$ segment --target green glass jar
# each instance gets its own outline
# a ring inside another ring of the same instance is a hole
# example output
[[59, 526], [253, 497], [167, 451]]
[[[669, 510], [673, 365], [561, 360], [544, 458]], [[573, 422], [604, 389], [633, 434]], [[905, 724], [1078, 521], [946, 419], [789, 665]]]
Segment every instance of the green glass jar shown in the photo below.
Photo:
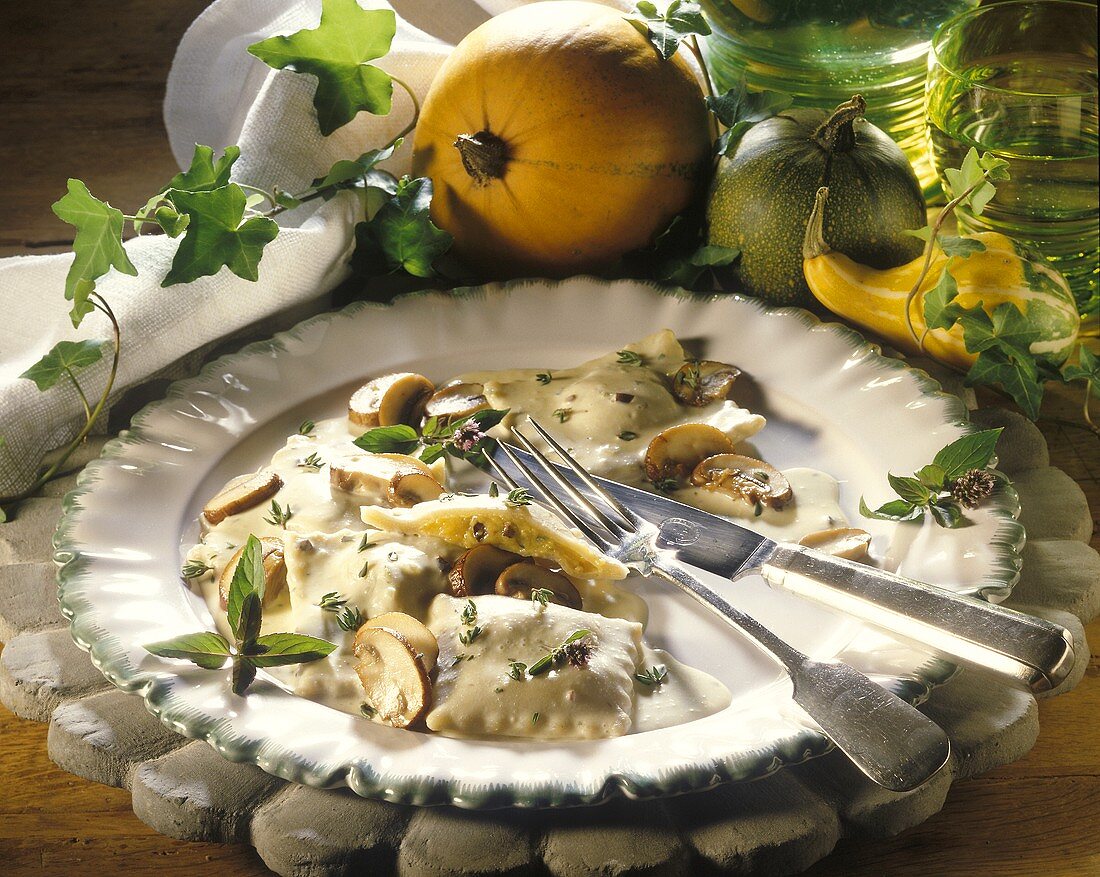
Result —
[[868, 119], [888, 133], [906, 151], [928, 198], [939, 195], [939, 183], [928, 152], [923, 106], [930, 39], [940, 23], [977, 4], [977, 0], [701, 0], [714, 32], [706, 41], [707, 61], [717, 85], [724, 91], [744, 75], [750, 89], [782, 90], [795, 96], [796, 105], [830, 108], [860, 93], [868, 104]]

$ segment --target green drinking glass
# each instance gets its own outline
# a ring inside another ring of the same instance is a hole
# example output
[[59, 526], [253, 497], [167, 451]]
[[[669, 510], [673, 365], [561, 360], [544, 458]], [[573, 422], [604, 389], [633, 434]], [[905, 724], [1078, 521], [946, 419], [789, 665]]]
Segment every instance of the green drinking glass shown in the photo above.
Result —
[[959, 166], [970, 147], [994, 154], [1008, 162], [1011, 181], [997, 183], [997, 193], [980, 217], [960, 209], [957, 218], [966, 231], [999, 231], [1039, 252], [1067, 278], [1083, 318], [1083, 332], [1096, 335], [1100, 308], [1100, 197], [1098, 163], [1097, 6], [1071, 0], [1014, 0], [970, 10], [945, 22], [933, 37], [929, 60], [925, 113], [933, 160], [938, 171]]
[[714, 33], [704, 41], [708, 65], [721, 91], [727, 89], [743, 77], [751, 90], [777, 90], [794, 95], [795, 105], [831, 109], [859, 92], [868, 104], [867, 118], [897, 141], [911, 161], [927, 197], [938, 196], [939, 182], [928, 153], [923, 114], [928, 49], [932, 35], [943, 21], [977, 4], [978, 0], [699, 0]]

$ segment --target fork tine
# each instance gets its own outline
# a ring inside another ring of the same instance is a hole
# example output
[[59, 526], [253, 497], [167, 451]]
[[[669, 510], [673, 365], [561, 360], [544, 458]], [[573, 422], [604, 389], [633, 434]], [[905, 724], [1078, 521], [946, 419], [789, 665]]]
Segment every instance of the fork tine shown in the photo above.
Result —
[[498, 446], [501, 450], [531, 484], [539, 489], [549, 504], [562, 516], [571, 521], [598, 547], [605, 551], [611, 547], [611, 543], [606, 539], [587, 521], [566, 506], [550, 491], [544, 485], [505, 443], [501, 442]]
[[[523, 446], [535, 459], [556, 484], [563, 489], [572, 500], [587, 511], [598, 520], [601, 525], [617, 538], [621, 538], [625, 529], [613, 521], [597, 506], [571, 483], [567, 479], [563, 478], [550, 461], [533, 444], [528, 438], [513, 426], [512, 433]], [[628, 531], [634, 533], [637, 528], [630, 526]]]
[[519, 485], [505, 469], [500, 464], [500, 463], [489, 454], [484, 454], [487, 460], [498, 476], [509, 490], [519, 488]]
[[534, 418], [527, 416], [531, 425], [550, 446], [572, 472], [598, 497], [609, 507], [619, 514], [623, 520], [633, 530], [633, 516], [618, 501], [595, 482], [584, 467], [579, 464]]

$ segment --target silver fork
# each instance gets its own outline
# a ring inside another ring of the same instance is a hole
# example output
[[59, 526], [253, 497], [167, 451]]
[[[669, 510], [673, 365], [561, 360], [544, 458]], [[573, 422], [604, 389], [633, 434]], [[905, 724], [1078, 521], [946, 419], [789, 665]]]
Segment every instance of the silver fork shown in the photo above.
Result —
[[[655, 575], [697, 599], [746, 636], [787, 671], [793, 685], [793, 698], [858, 769], [880, 786], [900, 792], [917, 788], [939, 771], [950, 756], [950, 742], [943, 730], [919, 711], [847, 664], [814, 661], [771, 631], [753, 617], [733, 606], [656, 547], [657, 527], [639, 518], [601, 488], [581, 465], [530, 417], [532, 425], [573, 473], [607, 507], [607, 513], [559, 474], [554, 465], [514, 426], [511, 433], [536, 460], [556, 486], [577, 505], [575, 509], [566, 506], [524, 462], [502, 441], [499, 448], [525, 480], [540, 492], [545, 503], [583, 532], [604, 554], [645, 575]], [[496, 473], [511, 490], [522, 486], [491, 455], [488, 460]]]

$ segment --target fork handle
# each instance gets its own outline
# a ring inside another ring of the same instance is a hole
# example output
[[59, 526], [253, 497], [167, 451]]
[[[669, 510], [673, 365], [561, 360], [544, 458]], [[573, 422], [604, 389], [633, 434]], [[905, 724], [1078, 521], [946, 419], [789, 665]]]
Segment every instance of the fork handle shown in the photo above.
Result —
[[959, 662], [975, 665], [1018, 679], [1035, 692], [1054, 688], [1067, 676], [1075, 661], [1071, 634], [1059, 625], [974, 598], [913, 580], [860, 563], [828, 555], [796, 544], [781, 543], [761, 567], [761, 574], [770, 585], [814, 601], [879, 627], [894, 636], [934, 650]]
[[815, 721], [834, 744], [871, 780], [892, 791], [910, 791], [928, 780], [947, 762], [951, 744], [942, 729], [912, 706], [847, 664], [812, 661], [751, 616], [737, 609], [678, 565], [658, 563], [650, 571], [694, 597], [750, 638], [788, 671], [793, 685], [793, 699]]

